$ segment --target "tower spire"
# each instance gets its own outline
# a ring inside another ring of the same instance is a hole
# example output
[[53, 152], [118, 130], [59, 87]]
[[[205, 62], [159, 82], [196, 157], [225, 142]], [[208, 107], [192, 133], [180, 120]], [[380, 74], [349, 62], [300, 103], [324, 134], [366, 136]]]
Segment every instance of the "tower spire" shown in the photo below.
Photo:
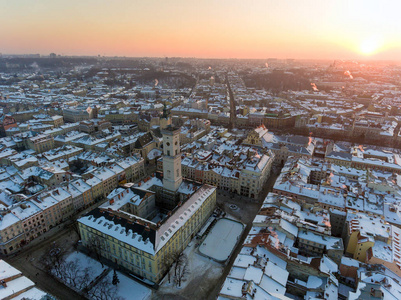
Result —
[[169, 112], [167, 108], [166, 101], [164, 101], [164, 105], [162, 118], [163, 118], [167, 119], [169, 116]]

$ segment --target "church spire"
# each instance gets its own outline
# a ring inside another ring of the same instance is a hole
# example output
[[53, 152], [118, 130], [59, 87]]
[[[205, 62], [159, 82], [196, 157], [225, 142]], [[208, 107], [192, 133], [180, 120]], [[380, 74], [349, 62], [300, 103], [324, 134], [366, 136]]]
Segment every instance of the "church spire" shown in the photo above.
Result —
[[162, 118], [163, 118], [167, 119], [169, 116], [169, 112], [167, 108], [166, 102], [164, 102], [164, 105]]

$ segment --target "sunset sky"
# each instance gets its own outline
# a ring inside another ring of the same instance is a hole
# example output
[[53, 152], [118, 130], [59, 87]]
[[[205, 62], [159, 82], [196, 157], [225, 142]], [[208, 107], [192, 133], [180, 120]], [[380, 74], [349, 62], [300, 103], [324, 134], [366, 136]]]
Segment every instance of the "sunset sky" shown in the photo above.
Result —
[[38, 53], [47, 55], [52, 52], [65, 55], [145, 56], [169, 56], [231, 58], [265, 58], [274, 57], [281, 58], [354, 59], [382, 59], [401, 60], [401, 1], [389, 0], [275, 0], [140, 0], [66, 0], [0, 0], [0, 53], [12, 54]]

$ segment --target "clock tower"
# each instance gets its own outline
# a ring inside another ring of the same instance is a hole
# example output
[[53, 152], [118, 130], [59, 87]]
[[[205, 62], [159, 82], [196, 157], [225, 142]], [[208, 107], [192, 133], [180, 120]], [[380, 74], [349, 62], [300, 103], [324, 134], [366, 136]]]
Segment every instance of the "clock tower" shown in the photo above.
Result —
[[163, 188], [174, 193], [177, 191], [182, 182], [181, 169], [181, 164], [180, 141], [180, 128], [175, 128], [170, 125], [161, 131], [163, 138]]

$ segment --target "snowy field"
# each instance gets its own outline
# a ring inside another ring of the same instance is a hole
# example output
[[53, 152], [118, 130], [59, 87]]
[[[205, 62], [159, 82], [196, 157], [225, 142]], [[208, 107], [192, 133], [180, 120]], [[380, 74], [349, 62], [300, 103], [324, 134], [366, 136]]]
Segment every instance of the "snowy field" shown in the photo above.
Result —
[[243, 229], [243, 224], [227, 219], [221, 219], [217, 221], [217, 222], [209, 233], [204, 241], [199, 248], [200, 253], [204, 255], [212, 258], [219, 262], [223, 262], [227, 260], [232, 252], [240, 237], [242, 233]]
[[[117, 286], [116, 295], [123, 298], [127, 300], [133, 299], [138, 300], [146, 300], [151, 298], [152, 290], [145, 286], [117, 271], [117, 275], [120, 282]], [[103, 272], [103, 270], [108, 268], [106, 265], [103, 269], [101, 263], [91, 258], [80, 252], [72, 252], [66, 259], [66, 261], [78, 261], [81, 268], [90, 268], [90, 277], [86, 280], [91, 281], [97, 276]], [[107, 275], [107, 279], [112, 283], [113, 271], [112, 269]]]

